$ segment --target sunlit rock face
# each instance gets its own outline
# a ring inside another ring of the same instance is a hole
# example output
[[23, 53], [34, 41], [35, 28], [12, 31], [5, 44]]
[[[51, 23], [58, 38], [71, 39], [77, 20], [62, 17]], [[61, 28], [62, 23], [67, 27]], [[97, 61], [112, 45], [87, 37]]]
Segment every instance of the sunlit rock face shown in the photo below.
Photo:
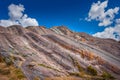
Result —
[[[49, 77], [57, 77], [70, 76], [74, 77], [78, 76], [76, 80], [80, 80], [82, 78], [90, 78], [91, 80], [91, 76], [95, 75], [99, 78], [103, 78], [99, 75], [101, 75], [106, 71], [112, 74], [115, 78], [120, 79], [119, 75], [120, 75], [120, 47], [120, 43], [116, 41], [109, 39], [102, 39], [93, 37], [85, 33], [79, 33], [71, 31], [67, 28], [64, 26], [54, 27], [50, 29], [48, 29], [43, 26], [31, 26], [24, 28], [22, 26], [16, 25], [12, 25], [14, 26], [6, 27], [0, 27], [0, 52], [1, 56], [5, 57], [9, 60], [12, 60], [13, 63], [16, 67], [21, 69], [27, 78], [29, 80], [33, 80], [37, 77], [43, 80]], [[97, 74], [95, 74], [91, 75], [88, 69], [89, 65], [90, 66], [97, 71]], [[81, 76], [80, 75], [81, 73], [85, 73]]]

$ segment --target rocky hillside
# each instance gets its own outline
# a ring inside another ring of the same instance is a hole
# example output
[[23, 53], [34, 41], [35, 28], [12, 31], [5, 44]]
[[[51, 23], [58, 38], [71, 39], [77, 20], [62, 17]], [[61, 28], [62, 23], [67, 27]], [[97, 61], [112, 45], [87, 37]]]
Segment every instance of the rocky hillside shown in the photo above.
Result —
[[[9, 27], [4, 27], [0, 26], [0, 56], [1, 60], [7, 64], [11, 64], [17, 68], [17, 69], [21, 70], [28, 80], [79, 80], [89, 80], [87, 79], [94, 80], [101, 80], [105, 79], [112, 80], [114, 79], [119, 80], [120, 78], [120, 43], [116, 41], [109, 39], [105, 39], [95, 38], [87, 34], [83, 33], [78, 33], [70, 31], [70, 30], [63, 26], [58, 27], [54, 27], [50, 29], [48, 29], [42, 26], [31, 26], [24, 28], [18, 25], [14, 25]], [[1, 72], [0, 75], [2, 75]], [[17, 79], [20, 80], [22, 79]]]
[[53, 27], [52, 30], [57, 33], [59, 34], [68, 36], [72, 38], [73, 39], [78, 40], [76, 41], [81, 41], [85, 43], [99, 48], [107, 52], [109, 52], [109, 53], [114, 55], [119, 58], [120, 56], [120, 41], [116, 41], [112, 39], [104, 39], [91, 36], [83, 32], [78, 32], [80, 33], [70, 31], [67, 27], [61, 26], [59, 27]]

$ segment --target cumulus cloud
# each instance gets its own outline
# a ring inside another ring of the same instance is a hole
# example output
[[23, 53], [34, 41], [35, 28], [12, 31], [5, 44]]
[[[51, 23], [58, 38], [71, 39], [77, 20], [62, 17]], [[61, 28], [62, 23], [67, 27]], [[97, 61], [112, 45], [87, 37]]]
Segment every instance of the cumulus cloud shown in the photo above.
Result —
[[[115, 15], [118, 14], [119, 10], [119, 7], [115, 7], [115, 8], [108, 9], [108, 0], [107, 0], [103, 2], [97, 1], [99, 2], [95, 3], [92, 4], [88, 14], [88, 16], [89, 17], [85, 18], [88, 22], [89, 21], [95, 20], [99, 22], [98, 25], [99, 26], [105, 26], [105, 27], [104, 31], [95, 33], [94, 35], [93, 33], [93, 36], [103, 38], [109, 38], [117, 40], [120, 40], [120, 19], [115, 19]], [[115, 26], [110, 26], [113, 24]]]
[[114, 39], [118, 41], [120, 40], [120, 19], [117, 19], [116, 21], [116, 25], [113, 27], [109, 27], [105, 28], [105, 30], [101, 32], [96, 32], [98, 33], [93, 34], [93, 36], [103, 38], [109, 38]]
[[8, 12], [9, 15], [11, 20], [19, 20], [23, 15], [23, 13], [25, 9], [23, 5], [19, 4], [19, 5], [12, 4], [8, 7], [9, 13]]
[[8, 27], [6, 26], [16, 25], [20, 25], [24, 27], [29, 26], [38, 26], [39, 25], [36, 19], [28, 17], [28, 15], [26, 14], [24, 14], [24, 10], [25, 10], [24, 6], [20, 4], [18, 5], [12, 4], [8, 6], [9, 13], [8, 11], [9, 19], [7, 20], [0, 20], [0, 25], [3, 26]]
[[12, 25], [19, 24], [17, 22], [10, 20], [0, 20], [0, 25], [6, 27]]
[[119, 8], [120, 7], [116, 7], [112, 9], [113, 8], [106, 10], [106, 9], [108, 5], [108, 0], [107, 0], [103, 2], [98, 1], [97, 3], [93, 3], [91, 6], [90, 10], [88, 14], [88, 17], [85, 19], [88, 21], [94, 20], [99, 21], [98, 27], [99, 26], [107, 26], [111, 24], [112, 24], [116, 14], [118, 14]]

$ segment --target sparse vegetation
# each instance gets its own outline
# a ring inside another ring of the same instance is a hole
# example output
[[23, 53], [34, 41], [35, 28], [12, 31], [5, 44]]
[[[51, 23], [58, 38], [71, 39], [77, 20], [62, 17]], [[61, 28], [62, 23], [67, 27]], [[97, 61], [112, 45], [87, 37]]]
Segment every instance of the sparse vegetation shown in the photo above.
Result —
[[114, 80], [115, 78], [110, 74], [106, 72], [102, 72], [104, 73], [100, 76], [102, 76], [104, 80]]
[[6, 62], [8, 66], [12, 65], [14, 63], [10, 60], [9, 62]]
[[14, 70], [15, 73], [18, 79], [22, 79], [26, 77], [24, 76], [23, 72], [19, 69], [18, 68]]
[[70, 57], [74, 66], [78, 68], [79, 72], [82, 72], [83, 70], [83, 69], [77, 60], [73, 59], [70, 55]]
[[10, 70], [8, 69], [0, 69], [0, 74], [5, 75], [6, 75], [10, 74]]
[[80, 77], [81, 76], [79, 72], [72, 72], [68, 73], [72, 76], [75, 76]]
[[12, 61], [10, 60], [10, 63], [9, 60], [8, 60], [5, 58], [0, 57], [0, 58], [4, 61], [0, 62], [0, 80], [2, 77], [7, 78], [4, 80], [26, 80], [26, 78], [22, 72], [19, 68], [15, 68], [13, 65]]
[[97, 75], [97, 71], [91, 66], [89, 66], [88, 65], [87, 70], [90, 75], [96, 76]]
[[65, 76], [61, 77], [49, 77], [44, 80], [83, 80], [81, 78], [73, 77], [68, 76], [70, 77], [68, 77]]
[[0, 53], [0, 63], [4, 61]]
[[[75, 76], [83, 78], [87, 78], [90, 76], [85, 72], [85, 69], [81, 66], [79, 62], [70, 56], [71, 59], [74, 66], [77, 67], [77, 68], [79, 72], [74, 72], [70, 73], [72, 72], [68, 73], [72, 76]], [[87, 76], [88, 77], [86, 77], [86, 76]]]
[[80, 54], [82, 58], [85, 58], [85, 54], [83, 50], [81, 50]]
[[12, 59], [9, 58], [11, 57], [5, 57], [7, 58], [3, 58], [3, 62], [5, 62], [7, 66], [9, 66], [13, 64]]
[[28, 57], [28, 55], [24, 54], [23, 53], [22, 57]]
[[62, 72], [50, 66], [48, 66], [44, 64], [37, 64], [40, 66], [50, 69], [60, 72]]
[[70, 76], [76, 76], [82, 78], [84, 78], [86, 80], [114, 80], [115, 79], [111, 74], [107, 73], [104, 72], [102, 75], [103, 76], [99, 76], [97, 72], [97, 70], [95, 70], [92, 66], [88, 66], [86, 72], [84, 68], [82, 68], [78, 61], [74, 59], [74, 58], [70, 56], [71, 59], [74, 66], [78, 68], [77, 69], [80, 71], [78, 72], [69, 72]]
[[80, 73], [81, 71], [82, 73], [83, 69], [79, 63], [78, 62], [77, 60], [76, 62], [75, 62], [77, 67]]
[[36, 76], [33, 80], [40, 80], [40, 78]]

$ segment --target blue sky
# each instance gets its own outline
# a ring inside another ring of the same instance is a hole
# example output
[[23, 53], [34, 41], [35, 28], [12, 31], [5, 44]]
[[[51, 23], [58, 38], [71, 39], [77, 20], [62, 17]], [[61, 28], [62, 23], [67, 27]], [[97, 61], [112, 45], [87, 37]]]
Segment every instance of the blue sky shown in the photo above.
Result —
[[[114, 22], [111, 24], [107, 26], [101, 25], [103, 26], [99, 26], [100, 20], [92, 19], [90, 20], [92, 21], [85, 20], [85, 18], [90, 19], [90, 15], [88, 15], [90, 12], [91, 7], [93, 4], [94, 3], [98, 3], [98, 0], [28, 0], [0, 0], [0, 20], [5, 20], [9, 19], [8, 10], [8, 6], [12, 4], [18, 5], [21, 4], [23, 5], [25, 9], [23, 13], [23, 14], [27, 14], [30, 18], [32, 18], [36, 19], [39, 24], [45, 26], [49, 28], [53, 26], [57, 26], [64, 25], [68, 27], [70, 29], [74, 31], [81, 32], [85, 32], [92, 35], [93, 34], [104, 31], [105, 28], [116, 24]], [[106, 11], [110, 9], [110, 8], [114, 9], [116, 7], [120, 7], [120, 1], [118, 0], [108, 0], [107, 7], [105, 9]], [[113, 20], [118, 19], [120, 18], [120, 11], [118, 11], [118, 13], [113, 16], [115, 16]], [[101, 3], [107, 1], [105, 0], [100, 0]]]

